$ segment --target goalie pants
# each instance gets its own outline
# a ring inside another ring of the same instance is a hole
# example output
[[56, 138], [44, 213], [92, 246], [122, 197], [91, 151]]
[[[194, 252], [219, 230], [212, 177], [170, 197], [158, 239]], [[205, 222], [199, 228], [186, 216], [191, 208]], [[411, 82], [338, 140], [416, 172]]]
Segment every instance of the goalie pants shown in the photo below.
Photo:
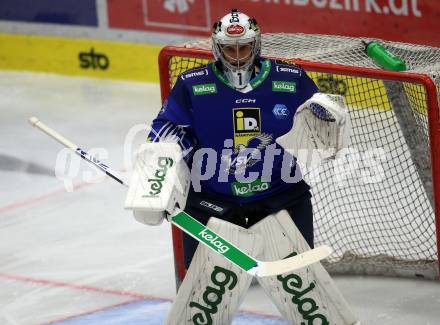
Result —
[[[276, 213], [282, 209], [286, 209], [297, 227], [307, 242], [309, 246], [313, 248], [314, 235], [313, 232], [313, 216], [310, 191], [305, 187], [305, 191], [299, 194], [297, 186], [292, 188], [257, 201], [250, 202], [245, 204], [232, 203], [226, 200], [222, 200], [217, 196], [207, 193], [196, 193], [191, 188], [188, 198], [185, 211], [205, 225], [211, 216], [224, 220], [245, 228], [249, 228], [261, 220], [268, 215]], [[185, 267], [188, 269], [199, 242], [183, 232], [183, 243]]]

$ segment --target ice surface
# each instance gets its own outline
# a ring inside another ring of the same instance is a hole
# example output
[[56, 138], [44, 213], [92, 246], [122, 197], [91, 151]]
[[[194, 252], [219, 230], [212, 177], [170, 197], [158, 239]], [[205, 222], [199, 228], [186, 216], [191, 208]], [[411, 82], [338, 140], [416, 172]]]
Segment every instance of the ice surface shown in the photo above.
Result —
[[[30, 116], [36, 116], [84, 149], [104, 148], [108, 156], [103, 158], [112, 168], [124, 171], [124, 143], [128, 130], [133, 126], [151, 121], [160, 106], [159, 85], [153, 84], [114, 81], [14, 72], [0, 72], [0, 191], [0, 324], [161, 324], [175, 295], [174, 272], [170, 228], [166, 223], [158, 227], [148, 227], [137, 223], [123, 207], [125, 189], [113, 180], [106, 178], [84, 162], [80, 162], [78, 175], [72, 178], [74, 192], [67, 192], [62, 181], [56, 178], [54, 166], [61, 147], [58, 143], [30, 126], [27, 120]], [[440, 283], [420, 280], [359, 277], [336, 277], [336, 282], [364, 324], [398, 325], [440, 324]], [[258, 286], [252, 286], [233, 324], [284, 324], [275, 308]], [[145, 140], [145, 130], [134, 136], [134, 145]]]

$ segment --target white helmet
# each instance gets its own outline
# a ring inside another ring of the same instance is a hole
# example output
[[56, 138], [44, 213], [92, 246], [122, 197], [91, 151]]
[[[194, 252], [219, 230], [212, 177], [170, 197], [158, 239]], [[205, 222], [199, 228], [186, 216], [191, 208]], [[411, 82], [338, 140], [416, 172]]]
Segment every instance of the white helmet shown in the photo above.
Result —
[[255, 19], [237, 11], [237, 9], [232, 9], [230, 13], [225, 16], [219, 21], [214, 24], [212, 35], [212, 47], [214, 56], [216, 60], [221, 62], [224, 74], [232, 86], [239, 89], [246, 87], [252, 75], [255, 61], [260, 55], [261, 43], [261, 35], [260, 30]]

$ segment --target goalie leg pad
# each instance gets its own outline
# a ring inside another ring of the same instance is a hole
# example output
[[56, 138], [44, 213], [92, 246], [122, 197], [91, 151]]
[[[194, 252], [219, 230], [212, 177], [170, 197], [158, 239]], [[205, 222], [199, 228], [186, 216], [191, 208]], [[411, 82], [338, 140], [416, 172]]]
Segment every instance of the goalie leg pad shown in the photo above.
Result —
[[[344, 298], [327, 272], [319, 262], [294, 272], [271, 277], [257, 278], [260, 284], [289, 324], [327, 324], [350, 325], [355, 323], [357, 319], [353, 314]], [[263, 237], [264, 246], [261, 260], [275, 260], [298, 254], [311, 249], [299, 231], [286, 210], [281, 210], [280, 212], [270, 215], [250, 228]]]
[[[197, 324], [218, 324], [225, 325], [230, 324], [234, 315], [245, 296], [253, 277], [242, 270], [227, 260], [222, 256], [203, 245], [199, 245], [186, 275], [181, 285], [165, 324], [172, 325]], [[251, 256], [256, 256], [262, 251], [262, 241], [260, 236], [251, 231], [222, 220], [212, 217], [208, 222], [207, 226]]]

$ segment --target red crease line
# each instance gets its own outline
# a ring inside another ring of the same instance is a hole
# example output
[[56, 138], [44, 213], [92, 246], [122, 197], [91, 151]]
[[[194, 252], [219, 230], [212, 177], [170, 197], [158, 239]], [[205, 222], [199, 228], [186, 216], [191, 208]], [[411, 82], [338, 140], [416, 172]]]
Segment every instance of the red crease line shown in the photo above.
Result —
[[[50, 199], [59, 195], [62, 195], [67, 193], [65, 189], [59, 189], [41, 196], [35, 197], [30, 198], [23, 201], [11, 204], [4, 207], [0, 208], [0, 214], [21, 208], [31, 205], [46, 201]], [[73, 186], [73, 190], [76, 190], [87, 186], [94, 185], [96, 184], [94, 183], [83, 182], [76, 184]]]
[[85, 291], [101, 293], [134, 298], [138, 300], [150, 300], [171, 301], [171, 299], [157, 297], [126, 291], [122, 291], [110, 289], [101, 288], [87, 285], [83, 285], [75, 284], [52, 280], [32, 278], [32, 277], [13, 275], [8, 274], [0, 273], [0, 278], [16, 281], [37, 284], [45, 285], [55, 287], [61, 287], [78, 290]]

